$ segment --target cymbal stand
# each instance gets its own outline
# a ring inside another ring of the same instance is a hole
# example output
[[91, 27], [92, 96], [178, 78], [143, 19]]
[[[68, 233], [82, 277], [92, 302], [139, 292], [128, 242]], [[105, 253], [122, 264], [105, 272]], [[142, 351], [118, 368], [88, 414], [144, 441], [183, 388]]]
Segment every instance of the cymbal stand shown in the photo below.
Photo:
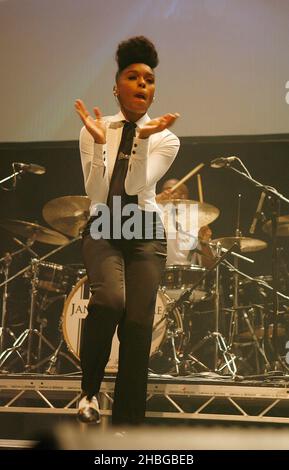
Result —
[[177, 356], [176, 348], [175, 343], [175, 338], [179, 336], [181, 332], [177, 329], [176, 331], [174, 328], [174, 322], [171, 318], [168, 319], [168, 323], [167, 338], [170, 340], [173, 353], [173, 359], [175, 367], [176, 374], [179, 375], [180, 371], [179, 366], [181, 362]]
[[[62, 323], [60, 320], [59, 324], [58, 329], [61, 335], [59, 343], [54, 352], [45, 358], [41, 359], [41, 338], [40, 336], [38, 347], [38, 358], [39, 362], [35, 366], [35, 368], [40, 368], [43, 364], [48, 363], [47, 367], [44, 372], [51, 375], [57, 373], [57, 364], [60, 357], [64, 357], [68, 361], [79, 371], [81, 370], [79, 363], [75, 361], [72, 357], [61, 350], [65, 344], [63, 336]], [[63, 299], [64, 303], [68, 296], [64, 294], [56, 297], [53, 299]], [[40, 327], [41, 334], [44, 327], [43, 320], [41, 320]], [[45, 306], [44, 309], [45, 311]]]
[[157, 329], [160, 324], [164, 322], [167, 326], [166, 334], [166, 338], [170, 341], [171, 347], [173, 354], [173, 360], [175, 369], [177, 376], [180, 373], [179, 366], [181, 362], [179, 358], [178, 357], [175, 342], [175, 338], [179, 337], [180, 335], [184, 335], [183, 329], [175, 327], [175, 322], [173, 318], [172, 318], [170, 314], [172, 313], [174, 309], [170, 309], [170, 303], [167, 307], [163, 317], [155, 324], [153, 326], [153, 332]]
[[[32, 268], [31, 291], [30, 313], [29, 320], [29, 328], [22, 332], [12, 345], [12, 347], [5, 350], [0, 354], [0, 370], [11, 355], [15, 352], [21, 359], [25, 367], [26, 372], [39, 367], [40, 363], [32, 366], [32, 336], [37, 335], [39, 339], [45, 343], [52, 351], [55, 351], [55, 347], [46, 339], [44, 335], [40, 333], [37, 329], [33, 328], [34, 323], [36, 292], [37, 294], [38, 272], [38, 263], [44, 260], [73, 243], [82, 237], [78, 236], [71, 240], [67, 243], [58, 247], [45, 255], [41, 258], [33, 259], [30, 265], [20, 271], [6, 281], [6, 284], [28, 271]], [[27, 362], [25, 362], [19, 351], [22, 347], [26, 340], [28, 340], [27, 357]], [[0, 286], [5, 285], [4, 281]]]
[[[0, 356], [0, 369], [5, 363], [11, 355], [15, 352], [20, 355], [26, 371], [30, 371], [36, 367], [32, 365], [32, 345], [33, 335], [35, 335], [43, 341], [52, 350], [54, 350], [54, 346], [36, 329], [34, 327], [35, 305], [37, 291], [38, 275], [38, 266], [39, 260], [35, 258], [31, 262], [32, 275], [31, 284], [31, 297], [30, 304], [29, 325], [27, 329], [21, 333], [14, 343], [12, 347], [5, 350]], [[26, 364], [23, 358], [19, 351], [23, 346], [27, 339]]]
[[0, 333], [0, 354], [4, 351], [5, 347], [5, 337], [6, 333], [13, 338], [14, 342], [16, 339], [14, 333], [6, 326], [7, 318], [7, 302], [9, 294], [8, 295], [9, 272], [9, 268], [11, 264], [14, 257], [20, 254], [25, 251], [29, 251], [31, 253], [35, 256], [38, 255], [30, 248], [34, 241], [28, 240], [26, 244], [23, 243], [15, 237], [12, 239], [23, 247], [16, 251], [11, 253], [7, 252], [0, 260], [0, 263], [3, 263], [3, 266], [1, 270], [4, 274], [4, 282], [0, 285], [4, 287], [2, 299], [2, 311]]
[[[247, 313], [250, 309], [254, 307], [254, 305], [249, 305], [247, 306], [238, 306], [237, 309], [241, 312], [250, 332], [256, 348], [259, 352], [262, 357], [263, 357], [265, 365], [267, 370], [270, 370], [271, 365], [268, 359], [266, 352], [264, 343], [261, 345], [255, 333], [254, 329], [252, 325], [249, 317]], [[228, 260], [225, 260], [223, 264], [231, 271], [237, 271], [239, 276], [241, 276], [246, 279], [254, 283], [263, 287], [269, 291], [273, 292], [273, 287], [269, 285], [265, 280], [256, 279], [241, 271], [230, 263]], [[287, 296], [281, 292], [277, 291], [278, 298], [283, 299], [287, 301], [289, 300], [289, 296]], [[265, 328], [264, 339], [265, 341], [266, 332], [268, 336], [267, 328]], [[237, 308], [233, 307], [232, 311]]]
[[[215, 331], [211, 334], [215, 340], [214, 368], [215, 372], [222, 372], [227, 366], [229, 373], [234, 377], [237, 371], [234, 355], [229, 352], [229, 347], [227, 347], [225, 340], [219, 330], [220, 308], [220, 262], [216, 267], [215, 293]], [[219, 260], [222, 258], [221, 253], [221, 244], [217, 242], [216, 253], [217, 259]], [[219, 350], [222, 355], [224, 360], [224, 365], [219, 368]]]
[[[217, 242], [216, 249], [216, 261], [211, 268], [207, 270], [193, 286], [185, 290], [178, 299], [172, 302], [168, 307], [169, 310], [172, 310], [183, 305], [183, 303], [189, 300], [193, 291], [202, 283], [209, 273], [215, 270], [215, 317], [214, 332], [209, 332], [205, 339], [207, 341], [211, 339], [215, 342], [214, 354], [214, 368], [215, 372], [221, 372], [227, 367], [230, 374], [234, 377], [237, 372], [234, 355], [230, 353], [229, 349], [226, 344], [225, 340], [219, 330], [220, 306], [220, 275], [219, 266], [230, 253], [232, 253], [237, 244], [235, 243], [221, 256], [222, 249], [221, 244]], [[222, 354], [224, 362], [223, 366], [219, 366], [219, 352]], [[197, 349], [193, 348], [192, 353]], [[201, 343], [204, 344], [203, 340]]]
[[239, 170], [228, 164], [225, 168], [236, 173], [255, 187], [265, 193], [270, 203], [270, 215], [272, 227], [272, 275], [273, 297], [273, 335], [272, 339], [273, 353], [272, 369], [276, 370], [281, 367], [281, 369], [286, 370], [288, 366], [283, 363], [278, 350], [278, 317], [279, 313], [278, 282], [279, 268], [278, 264], [277, 243], [277, 218], [279, 215], [281, 201], [289, 205], [289, 199], [279, 192], [273, 187], [265, 185], [257, 180], [253, 179], [243, 163], [238, 159], [241, 163], [243, 168], [245, 168], [245, 172]]
[[[234, 278], [233, 287], [233, 305], [231, 319], [229, 329], [229, 335], [228, 342], [230, 348], [233, 343], [234, 338], [238, 333], [238, 317], [239, 295], [239, 276], [238, 272], [239, 262], [239, 258], [234, 256], [234, 266], [235, 268], [233, 272], [233, 280]], [[240, 229], [241, 200], [241, 194], [238, 195], [237, 219], [235, 234], [236, 237], [241, 237], [242, 233]], [[240, 254], [240, 244], [238, 247], [238, 251]]]
[[2, 299], [2, 315], [1, 319], [0, 340], [0, 351], [1, 353], [4, 349], [5, 345], [5, 334], [8, 333], [14, 340], [16, 339], [14, 334], [6, 325], [7, 309], [8, 289], [7, 278], [8, 280], [9, 267], [11, 263], [13, 257], [9, 254], [11, 253], [6, 253], [2, 259], [0, 261], [4, 262], [3, 263], [2, 273], [3, 272], [4, 273], [4, 277], [5, 281]]

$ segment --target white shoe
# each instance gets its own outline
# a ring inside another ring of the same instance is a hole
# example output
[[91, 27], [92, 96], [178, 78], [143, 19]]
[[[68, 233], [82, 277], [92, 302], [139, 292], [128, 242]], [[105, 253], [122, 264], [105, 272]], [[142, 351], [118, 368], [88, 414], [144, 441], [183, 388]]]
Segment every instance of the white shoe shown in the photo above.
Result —
[[79, 403], [78, 420], [83, 423], [99, 424], [100, 422], [100, 413], [98, 401], [96, 397], [94, 395], [89, 401], [85, 395], [80, 401]]

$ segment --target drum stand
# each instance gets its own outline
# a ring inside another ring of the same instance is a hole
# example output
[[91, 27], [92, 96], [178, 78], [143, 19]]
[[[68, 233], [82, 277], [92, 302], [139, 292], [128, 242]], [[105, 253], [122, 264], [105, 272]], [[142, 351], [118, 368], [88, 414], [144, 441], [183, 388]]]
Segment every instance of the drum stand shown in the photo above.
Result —
[[[232, 314], [230, 326], [229, 345], [230, 349], [231, 347], [243, 345], [243, 346], [248, 345], [248, 342], [243, 344], [238, 341], [238, 333], [239, 335], [238, 326], [238, 318], [243, 319], [247, 326], [251, 336], [251, 344], [255, 347], [255, 351], [258, 351], [261, 357], [263, 358], [266, 369], [268, 372], [270, 370], [271, 366], [265, 351], [264, 344], [265, 339], [266, 341], [266, 336], [268, 336], [268, 332], [269, 324], [266, 328], [266, 314], [262, 314], [263, 319], [262, 324], [264, 327], [264, 338], [263, 345], [260, 344], [260, 340], [257, 337], [249, 316], [248, 313], [254, 309], [254, 305], [239, 306], [238, 297], [238, 290], [235, 286], [239, 284], [239, 276], [246, 278], [253, 282], [258, 282], [253, 278], [238, 270], [238, 265], [234, 264], [234, 266], [229, 263], [225, 260], [225, 266], [234, 272], [234, 284], [233, 307], [230, 309], [225, 309]], [[263, 284], [264, 287], [269, 287], [264, 284]], [[257, 366], [258, 369], [258, 363]]]
[[182, 333], [177, 329], [176, 331], [174, 328], [174, 320], [170, 319], [168, 319], [168, 324], [167, 337], [170, 341], [173, 353], [173, 360], [175, 368], [176, 373], [178, 376], [180, 372], [179, 367], [181, 363], [180, 359], [177, 357], [177, 353], [175, 343], [175, 338], [179, 336]]
[[15, 237], [12, 239], [23, 247], [15, 252], [9, 253], [5, 253], [4, 257], [0, 258], [0, 263], [3, 262], [3, 266], [2, 271], [4, 274], [4, 281], [0, 285], [4, 287], [3, 291], [2, 302], [2, 311], [0, 331], [0, 354], [2, 355], [5, 349], [5, 339], [8, 334], [15, 342], [16, 338], [12, 330], [6, 326], [7, 320], [7, 305], [8, 293], [9, 273], [9, 268], [14, 256], [16, 256], [26, 251], [28, 251], [34, 255], [32, 256], [38, 256], [31, 248], [33, 241], [32, 239], [28, 239], [26, 244], [23, 243]]
[[[11, 355], [15, 352], [21, 359], [24, 364], [25, 370], [29, 372], [34, 369], [37, 369], [38, 365], [32, 365], [32, 346], [33, 336], [35, 335], [42, 341], [52, 350], [54, 350], [54, 346], [36, 329], [33, 328], [34, 323], [35, 309], [35, 304], [37, 289], [38, 277], [37, 279], [38, 271], [37, 267], [39, 260], [35, 258], [31, 261], [32, 274], [31, 285], [31, 299], [30, 304], [29, 325], [27, 329], [21, 333], [14, 343], [12, 347], [5, 350], [0, 356], [0, 369], [6, 362]], [[19, 351], [20, 347], [21, 349], [27, 339], [26, 364], [23, 358]]]
[[[40, 346], [43, 341], [55, 354], [55, 346], [47, 340], [43, 334], [33, 327], [34, 323], [35, 309], [38, 279], [38, 263], [42, 261], [75, 242], [80, 239], [80, 235], [71, 240], [66, 244], [56, 248], [41, 258], [34, 258], [31, 262], [32, 273], [31, 284], [31, 296], [29, 320], [29, 328], [22, 332], [18, 338], [14, 342], [11, 348], [1, 351], [0, 358], [0, 370], [13, 353], [15, 352], [22, 361], [27, 372], [37, 369], [44, 363], [50, 360], [53, 355], [39, 362], [38, 364], [32, 365], [32, 341], [34, 334], [38, 337]], [[0, 287], [4, 285], [5, 286], [10, 282], [26, 272], [31, 268], [28, 266], [10, 278], [0, 284]], [[19, 350], [22, 348], [27, 339], [27, 348], [26, 355], [27, 353], [26, 364]], [[74, 365], [78, 366], [70, 357], [65, 355]], [[63, 355], [66, 353], [59, 352], [59, 354]], [[2, 317], [2, 323], [3, 321], [3, 315]]]
[[[235, 356], [230, 352], [230, 348], [226, 344], [225, 339], [219, 330], [220, 306], [220, 273], [219, 269], [220, 265], [228, 255], [236, 248], [237, 244], [235, 242], [231, 248], [221, 255], [222, 248], [220, 243], [218, 243], [216, 249], [216, 256], [217, 260], [211, 268], [190, 288], [185, 290], [183, 294], [167, 308], [172, 309], [183, 305], [185, 301], [188, 301], [192, 293], [196, 288], [206, 277], [209, 273], [215, 270], [215, 332], [208, 332], [208, 335], [201, 340], [196, 347], [191, 350], [188, 355], [189, 359], [195, 360], [200, 364], [208, 369], [207, 367], [191, 355], [204, 344], [211, 339], [214, 343], [214, 372], [219, 373], [227, 369], [230, 374], [235, 377], [237, 370], [235, 362]], [[222, 355], [224, 363], [220, 363], [219, 355]]]
[[54, 351], [53, 354], [45, 358], [39, 362], [38, 363], [35, 367], [39, 367], [47, 362], [48, 362], [48, 365], [45, 371], [46, 374], [53, 375], [57, 373], [57, 365], [61, 355], [61, 357], [63, 357], [69, 361], [77, 370], [77, 371], [81, 371], [81, 368], [79, 364], [72, 358], [67, 354], [65, 352], [61, 351], [62, 347], [65, 343], [63, 337], [61, 337], [60, 341], [57, 347]]
[[[246, 308], [242, 307], [241, 312], [242, 315], [247, 325], [252, 338], [256, 353], [259, 352], [260, 356], [263, 357], [266, 368], [266, 370], [270, 370], [270, 363], [267, 358], [264, 348], [260, 345], [260, 341], [257, 337], [246, 310], [250, 311], [253, 307], [254, 306]], [[260, 367], [258, 359], [256, 359], [257, 371], [257, 373], [260, 373]]]
[[5, 348], [5, 338], [7, 334], [15, 340], [16, 338], [14, 334], [6, 325], [7, 309], [8, 289], [8, 285], [7, 280], [9, 276], [9, 267], [11, 263], [12, 259], [10, 253], [6, 253], [4, 257], [0, 261], [3, 261], [3, 266], [2, 270], [4, 274], [5, 281], [3, 294], [2, 299], [2, 312], [0, 332], [0, 352], [2, 353]]

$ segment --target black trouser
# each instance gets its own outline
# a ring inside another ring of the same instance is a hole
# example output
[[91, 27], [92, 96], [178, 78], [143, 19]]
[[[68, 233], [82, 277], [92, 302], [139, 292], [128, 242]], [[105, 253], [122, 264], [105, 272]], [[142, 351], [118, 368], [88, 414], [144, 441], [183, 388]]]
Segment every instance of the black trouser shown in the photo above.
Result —
[[102, 239], [94, 240], [86, 230], [83, 240], [83, 256], [92, 294], [88, 307], [88, 315], [85, 321], [80, 355], [83, 374], [82, 387], [83, 392], [89, 397], [93, 396], [99, 391], [105, 368], [109, 359], [113, 337], [117, 326], [120, 343], [118, 372], [116, 378], [112, 418], [113, 424], [137, 424], [143, 421], [145, 413], [148, 365], [152, 333], [152, 327], [157, 293], [166, 260], [166, 240], [108, 240]]

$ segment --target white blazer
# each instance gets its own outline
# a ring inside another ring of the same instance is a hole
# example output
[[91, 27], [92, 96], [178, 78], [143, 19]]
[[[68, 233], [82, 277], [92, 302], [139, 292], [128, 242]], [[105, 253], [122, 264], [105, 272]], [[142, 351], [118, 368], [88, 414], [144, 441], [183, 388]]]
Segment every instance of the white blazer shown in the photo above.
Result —
[[[155, 200], [155, 192], [156, 184], [165, 174], [173, 162], [178, 152], [180, 144], [179, 140], [173, 133], [166, 129], [158, 133], [152, 135], [146, 139], [140, 139], [138, 136], [138, 130], [151, 119], [146, 113], [142, 118], [137, 121], [136, 135], [133, 142], [132, 153], [130, 157], [128, 170], [125, 181], [125, 190], [128, 195], [138, 195], [138, 207], [143, 210], [161, 212]], [[96, 207], [100, 203], [106, 203], [112, 174], [121, 138], [123, 125], [125, 118], [121, 111], [113, 116], [108, 116], [103, 118], [107, 127], [107, 133], [106, 144], [96, 144], [93, 138], [84, 126], [80, 133], [80, 152], [86, 193], [91, 200], [90, 214], [94, 216]]]

